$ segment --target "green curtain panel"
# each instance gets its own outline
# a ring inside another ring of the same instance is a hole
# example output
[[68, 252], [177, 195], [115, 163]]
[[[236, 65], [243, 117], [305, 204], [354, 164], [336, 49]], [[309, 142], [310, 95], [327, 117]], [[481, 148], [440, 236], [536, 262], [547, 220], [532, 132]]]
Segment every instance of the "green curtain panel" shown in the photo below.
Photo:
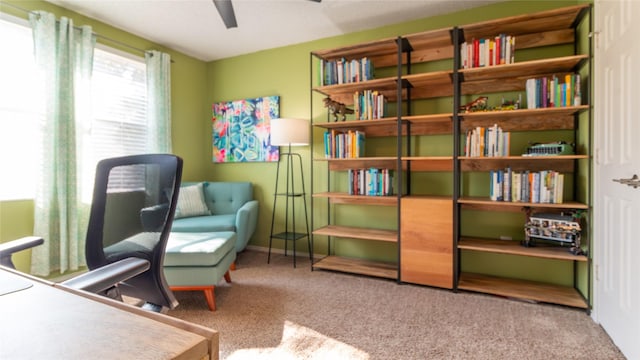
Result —
[[89, 114], [90, 81], [95, 43], [95, 37], [90, 26], [74, 27], [72, 20], [64, 17], [57, 20], [53, 14], [39, 11], [30, 14], [29, 19], [33, 30], [35, 57], [42, 81], [44, 85], [45, 113], [41, 130], [41, 140], [36, 142], [40, 147], [39, 171], [35, 201], [34, 234], [43, 237], [45, 241], [44, 245], [34, 248], [32, 255], [32, 265], [31, 272], [36, 275], [45, 276], [56, 270], [62, 273], [84, 266], [84, 241], [88, 216], [88, 206], [80, 204], [80, 185], [79, 176], [82, 172], [80, 167], [83, 116]]
[[171, 153], [172, 149], [171, 136], [171, 64], [170, 55], [155, 50], [145, 52], [147, 83], [147, 120], [148, 128], [156, 131], [148, 131], [149, 137], [147, 141], [147, 152], [152, 153]]

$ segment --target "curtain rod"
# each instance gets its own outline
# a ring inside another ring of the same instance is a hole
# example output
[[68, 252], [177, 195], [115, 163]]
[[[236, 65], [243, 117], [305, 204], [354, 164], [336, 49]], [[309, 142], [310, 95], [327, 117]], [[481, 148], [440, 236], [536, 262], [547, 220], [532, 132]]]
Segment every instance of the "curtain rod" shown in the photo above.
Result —
[[[144, 50], [122, 42], [99, 34], [94, 32], [92, 32], [96, 37], [116, 44], [145, 54], [148, 53], [152, 53], [148, 50]], [[28, 14], [32, 14], [39, 15], [36, 11], [29, 10], [13, 4], [4, 2], [3, 1], [2, 5], [11, 7], [18, 10], [22, 11]], [[80, 28], [76, 26], [74, 28], [79, 30]], [[170, 61], [173, 62], [173, 60]]]

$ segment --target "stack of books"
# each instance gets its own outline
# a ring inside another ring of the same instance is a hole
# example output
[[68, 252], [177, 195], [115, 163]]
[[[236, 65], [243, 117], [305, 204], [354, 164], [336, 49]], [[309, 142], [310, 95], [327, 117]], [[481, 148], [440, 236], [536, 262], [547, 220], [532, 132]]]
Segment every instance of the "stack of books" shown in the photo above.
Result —
[[494, 201], [517, 202], [542, 203], [558, 204], [563, 203], [564, 174], [551, 170], [546, 170], [537, 172], [525, 171], [512, 171], [510, 167], [503, 170], [494, 170], [490, 171], [490, 199]]
[[557, 107], [580, 106], [582, 102], [581, 95], [580, 74], [567, 74], [560, 77], [554, 75], [550, 77], [536, 78], [527, 79], [526, 83], [527, 105], [528, 109]]
[[393, 194], [393, 170], [387, 169], [370, 168], [368, 169], [349, 169], [348, 174], [349, 178], [348, 191], [350, 195], [383, 196], [389, 196]]
[[372, 62], [366, 57], [359, 59], [348, 60], [344, 58], [336, 60], [327, 60], [321, 59], [319, 69], [320, 73], [318, 78], [320, 79], [322, 85], [329, 85], [342, 84], [366, 81], [373, 79], [373, 74], [374, 68]]
[[365, 132], [350, 130], [346, 132], [339, 132], [334, 130], [324, 132], [324, 148], [325, 158], [333, 159], [338, 158], [358, 158], [364, 156], [365, 150]]
[[510, 132], [505, 132], [496, 123], [491, 127], [477, 127], [467, 132], [465, 140], [464, 156], [471, 157], [491, 157], [510, 156]]
[[354, 112], [356, 120], [365, 120], [380, 119], [384, 117], [386, 108], [387, 101], [384, 96], [377, 91], [373, 90], [366, 90], [362, 92], [355, 92], [354, 97]]
[[498, 65], [511, 64], [515, 62], [515, 36], [501, 34], [493, 38], [475, 39], [461, 44], [460, 52], [461, 58], [461, 67], [465, 69]]

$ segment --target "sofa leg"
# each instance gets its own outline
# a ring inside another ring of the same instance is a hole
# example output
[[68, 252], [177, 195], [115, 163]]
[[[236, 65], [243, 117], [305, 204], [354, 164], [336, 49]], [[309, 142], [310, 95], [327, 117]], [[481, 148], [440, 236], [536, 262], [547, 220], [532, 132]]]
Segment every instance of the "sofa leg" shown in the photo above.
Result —
[[225, 280], [227, 283], [231, 283], [231, 279], [229, 271], [227, 271], [224, 276]]
[[235, 271], [236, 269], [236, 264], [237, 263], [233, 262], [230, 267], [230, 270]]
[[[214, 290], [216, 286], [210, 285], [212, 286], [170, 286], [171, 291], [203, 291], [205, 296], [206, 301], [208, 306], [211, 311], [216, 311], [215, 295]], [[225, 275], [226, 280], [227, 275]]]

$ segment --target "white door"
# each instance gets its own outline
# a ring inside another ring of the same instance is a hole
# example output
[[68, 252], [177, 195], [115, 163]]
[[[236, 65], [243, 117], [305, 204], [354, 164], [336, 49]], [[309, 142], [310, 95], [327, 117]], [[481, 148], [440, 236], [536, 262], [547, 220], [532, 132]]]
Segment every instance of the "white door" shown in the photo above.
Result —
[[640, 69], [640, 0], [596, 0], [594, 9], [596, 38], [595, 53], [594, 104], [595, 108], [594, 129], [595, 150], [594, 213], [594, 304], [593, 315], [595, 320], [600, 323], [628, 359], [640, 359], [640, 185], [636, 188], [613, 180], [630, 179], [635, 175], [640, 175]]

